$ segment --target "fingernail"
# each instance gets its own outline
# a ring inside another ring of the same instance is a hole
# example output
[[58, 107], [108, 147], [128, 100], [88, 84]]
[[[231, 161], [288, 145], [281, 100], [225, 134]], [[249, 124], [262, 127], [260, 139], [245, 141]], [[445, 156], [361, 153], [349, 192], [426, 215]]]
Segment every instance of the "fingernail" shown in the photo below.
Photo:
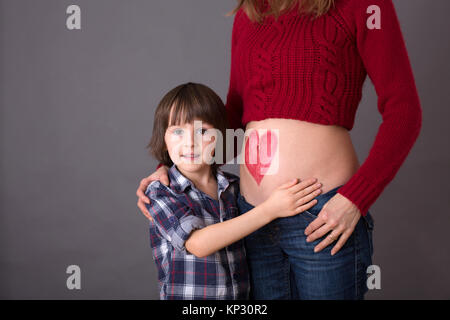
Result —
[[150, 204], [150, 202], [148, 198], [146, 198], [144, 199], [145, 203]]
[[319, 250], [316, 248], [314, 248], [314, 252], [317, 252]]

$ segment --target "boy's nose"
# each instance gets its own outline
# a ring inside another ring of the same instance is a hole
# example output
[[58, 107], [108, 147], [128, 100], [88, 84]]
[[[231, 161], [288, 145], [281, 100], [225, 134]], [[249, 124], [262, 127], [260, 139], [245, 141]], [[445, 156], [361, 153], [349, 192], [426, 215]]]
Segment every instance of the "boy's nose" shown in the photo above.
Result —
[[195, 145], [200, 143], [202, 141], [197, 141], [195, 140], [199, 138], [194, 135], [194, 132], [188, 132], [185, 137], [184, 141], [184, 145], [187, 147], [191, 147], [195, 146]]

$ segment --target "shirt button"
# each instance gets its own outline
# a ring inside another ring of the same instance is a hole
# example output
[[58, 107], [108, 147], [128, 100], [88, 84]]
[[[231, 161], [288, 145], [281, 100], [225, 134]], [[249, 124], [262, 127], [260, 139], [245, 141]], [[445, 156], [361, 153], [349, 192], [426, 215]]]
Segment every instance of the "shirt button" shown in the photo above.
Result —
[[239, 274], [235, 272], [233, 274], [233, 278], [234, 280], [238, 280], [239, 278]]

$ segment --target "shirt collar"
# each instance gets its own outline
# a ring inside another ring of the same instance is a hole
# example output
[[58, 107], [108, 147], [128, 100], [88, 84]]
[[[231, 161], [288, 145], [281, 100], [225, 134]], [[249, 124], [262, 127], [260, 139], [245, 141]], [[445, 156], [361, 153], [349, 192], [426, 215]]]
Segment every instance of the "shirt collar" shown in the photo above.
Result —
[[[168, 170], [168, 174], [171, 188], [176, 190], [178, 192], [184, 192], [189, 185], [192, 189], [198, 190], [192, 182], [192, 181], [185, 177], [178, 169], [174, 163]], [[225, 177], [225, 174], [220, 167], [217, 170], [216, 178], [218, 185], [218, 191], [219, 193], [227, 188], [231, 182], [233, 182], [238, 179], [229, 175]]]

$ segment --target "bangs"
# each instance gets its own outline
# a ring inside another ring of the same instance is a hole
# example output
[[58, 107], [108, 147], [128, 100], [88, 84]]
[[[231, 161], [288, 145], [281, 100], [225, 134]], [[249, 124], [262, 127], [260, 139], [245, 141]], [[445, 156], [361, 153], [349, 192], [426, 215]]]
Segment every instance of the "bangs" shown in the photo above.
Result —
[[[214, 97], [199, 93], [194, 86], [186, 86], [180, 90], [173, 100], [172, 106], [169, 113], [167, 126], [180, 125], [187, 123], [191, 123], [195, 120], [200, 120], [208, 123], [214, 126], [217, 125], [217, 114], [215, 113], [219, 110], [216, 97]], [[216, 112], [211, 112], [215, 110]]]

